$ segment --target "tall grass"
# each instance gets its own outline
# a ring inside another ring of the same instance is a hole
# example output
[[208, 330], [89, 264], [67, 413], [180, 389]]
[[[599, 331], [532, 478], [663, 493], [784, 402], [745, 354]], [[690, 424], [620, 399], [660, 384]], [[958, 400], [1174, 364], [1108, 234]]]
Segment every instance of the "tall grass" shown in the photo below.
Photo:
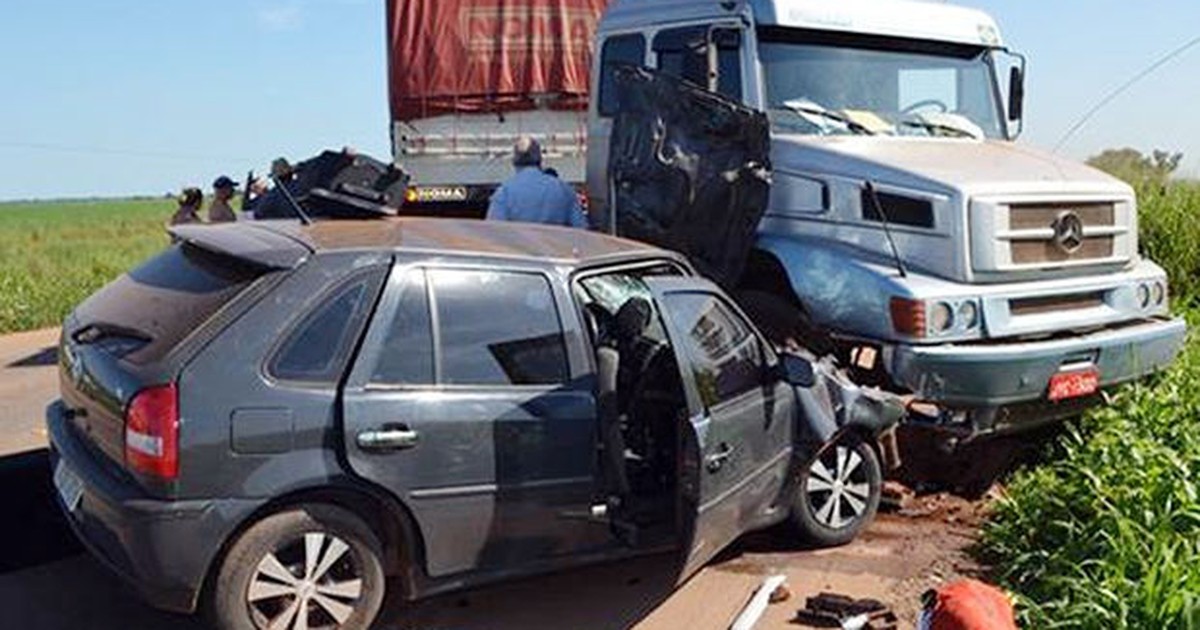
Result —
[[167, 244], [164, 226], [175, 206], [170, 200], [123, 200], [117, 201], [0, 204], [0, 334], [57, 325], [71, 308], [100, 287]]
[[[1200, 338], [1192, 333], [1175, 367], [1151, 381], [1127, 387], [1112, 396], [1110, 405], [1094, 411], [1070, 428], [1066, 437], [1047, 448], [1046, 464], [1017, 474], [984, 530], [980, 551], [992, 563], [1002, 583], [1018, 594], [1023, 622], [1030, 628], [1160, 629], [1200, 628], [1200, 457]], [[1200, 187], [1182, 184], [1144, 194], [1141, 209], [1141, 238], [1144, 251], [1169, 271], [1177, 309], [1185, 314], [1193, 331], [1200, 322], [1200, 308], [1193, 305], [1200, 292], [1200, 234], [1195, 227], [1200, 216]]]
[[1163, 266], [1168, 272], [1172, 291], [1178, 296], [1185, 298], [1182, 302], [1195, 303], [1200, 296], [1200, 182], [1180, 182], [1164, 188], [1148, 186], [1139, 191], [1140, 211], [1139, 215], [1141, 248], [1148, 257]]

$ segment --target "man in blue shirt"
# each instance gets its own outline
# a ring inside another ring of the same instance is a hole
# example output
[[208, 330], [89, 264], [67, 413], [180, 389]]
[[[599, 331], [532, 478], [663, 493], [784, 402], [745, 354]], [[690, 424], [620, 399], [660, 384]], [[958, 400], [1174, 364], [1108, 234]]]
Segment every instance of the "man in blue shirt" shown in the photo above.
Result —
[[517, 221], [584, 228], [587, 224], [580, 202], [574, 190], [561, 180], [541, 170], [541, 147], [535, 139], [526, 136], [519, 139], [515, 145], [513, 162], [517, 172], [500, 186], [491, 198], [487, 215], [487, 220]]

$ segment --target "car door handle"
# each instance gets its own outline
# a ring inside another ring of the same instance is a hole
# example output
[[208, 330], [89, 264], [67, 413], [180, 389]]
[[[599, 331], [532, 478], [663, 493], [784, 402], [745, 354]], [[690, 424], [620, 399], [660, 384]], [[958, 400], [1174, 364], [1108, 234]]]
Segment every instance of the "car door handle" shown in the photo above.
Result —
[[359, 447], [365, 450], [400, 450], [416, 447], [419, 441], [419, 435], [417, 431], [404, 427], [398, 427], [378, 430], [364, 431], [357, 434], [356, 441]]
[[715, 473], [719, 471], [734, 452], [734, 449], [726, 443], [721, 443], [716, 452], [709, 455], [705, 458], [706, 469], [710, 473]]

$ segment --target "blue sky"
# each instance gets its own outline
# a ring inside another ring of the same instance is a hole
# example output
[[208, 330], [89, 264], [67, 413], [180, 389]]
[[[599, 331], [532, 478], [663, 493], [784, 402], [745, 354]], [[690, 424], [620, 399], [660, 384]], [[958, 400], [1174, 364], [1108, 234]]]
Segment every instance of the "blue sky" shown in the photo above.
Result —
[[[190, 184], [205, 187], [222, 172], [240, 180], [248, 169], [264, 170], [274, 156], [307, 157], [323, 148], [350, 145], [383, 158], [389, 155], [382, 0], [6, 0], [0, 27], [0, 75], [6, 82], [0, 104], [0, 199], [158, 194]], [[967, 0], [995, 15], [1009, 44], [1030, 56], [1026, 142], [1052, 146], [1074, 121], [1108, 91], [1173, 48], [1200, 34], [1200, 3], [1193, 0], [1053, 0]], [[1081, 158], [1107, 147], [1161, 148], [1185, 152], [1185, 173], [1200, 177], [1200, 117], [1194, 114], [1200, 95], [1200, 47], [1196, 47], [1139, 85], [1098, 115], [1063, 151]]]

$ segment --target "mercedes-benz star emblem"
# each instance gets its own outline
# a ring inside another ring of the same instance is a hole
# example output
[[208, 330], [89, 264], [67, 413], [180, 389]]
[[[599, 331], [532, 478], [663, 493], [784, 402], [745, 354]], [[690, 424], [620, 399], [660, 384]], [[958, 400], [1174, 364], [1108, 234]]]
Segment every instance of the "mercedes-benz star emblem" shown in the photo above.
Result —
[[1067, 211], [1059, 214], [1052, 226], [1054, 230], [1054, 242], [1063, 252], [1069, 255], [1078, 251], [1084, 245], [1084, 228], [1083, 223], [1079, 216], [1073, 211]]

